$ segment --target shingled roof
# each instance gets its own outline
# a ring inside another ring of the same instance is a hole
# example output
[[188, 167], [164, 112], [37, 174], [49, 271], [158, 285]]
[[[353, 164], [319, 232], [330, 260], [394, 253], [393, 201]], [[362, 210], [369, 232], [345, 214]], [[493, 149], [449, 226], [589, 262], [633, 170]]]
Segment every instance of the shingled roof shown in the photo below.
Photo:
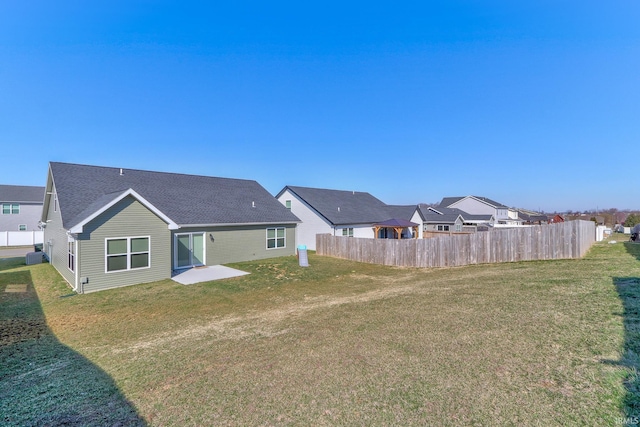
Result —
[[35, 186], [7, 185], [0, 185], [0, 202], [32, 203], [43, 203], [45, 190], [45, 187]]
[[409, 219], [406, 214], [411, 208], [414, 212], [416, 207], [398, 206], [390, 206], [366, 192], [350, 191], [293, 186], [286, 186], [278, 196], [288, 190], [303, 200], [333, 225], [362, 224], [372, 224], [387, 220], [399, 215], [404, 219]]
[[130, 194], [142, 198], [178, 226], [198, 226], [231, 224], [280, 224], [301, 222], [256, 181], [162, 172], [51, 162], [50, 168], [56, 191], [64, 228], [69, 229], [85, 220], [102, 207], [124, 195]]
[[462, 217], [464, 221], [465, 212], [455, 208], [437, 207], [431, 207], [421, 204], [418, 207], [418, 208], [424, 222], [429, 223], [440, 223], [444, 224], [447, 223], [454, 224], [458, 218], [458, 217]]
[[439, 205], [440, 206], [448, 207], [457, 202], [461, 200], [469, 197], [474, 198], [478, 200], [488, 204], [496, 208], [508, 208], [508, 207], [500, 203], [485, 197], [477, 196], [465, 196], [461, 197], [446, 197], [442, 199]]

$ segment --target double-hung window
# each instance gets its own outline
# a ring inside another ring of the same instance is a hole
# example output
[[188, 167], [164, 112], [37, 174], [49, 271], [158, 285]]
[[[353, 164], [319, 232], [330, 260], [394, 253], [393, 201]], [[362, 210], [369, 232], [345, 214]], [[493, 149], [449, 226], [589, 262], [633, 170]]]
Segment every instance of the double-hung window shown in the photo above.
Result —
[[16, 203], [3, 203], [2, 206], [2, 214], [6, 215], [11, 214], [19, 214], [20, 212], [20, 205]]
[[70, 271], [74, 272], [75, 270], [75, 240], [73, 239], [68, 239], [68, 267]]
[[345, 237], [354, 237], [354, 228], [352, 227], [350, 228], [343, 228], [342, 231], [342, 235]]
[[125, 237], [121, 238], [106, 239], [105, 246], [106, 268], [106, 272], [124, 271], [150, 267], [150, 237]]
[[438, 231], [449, 231], [450, 229], [449, 225], [438, 225], [437, 228]]
[[277, 228], [267, 228], [267, 234], [266, 239], [267, 245], [267, 249], [285, 248], [286, 236], [284, 227], [279, 227]]

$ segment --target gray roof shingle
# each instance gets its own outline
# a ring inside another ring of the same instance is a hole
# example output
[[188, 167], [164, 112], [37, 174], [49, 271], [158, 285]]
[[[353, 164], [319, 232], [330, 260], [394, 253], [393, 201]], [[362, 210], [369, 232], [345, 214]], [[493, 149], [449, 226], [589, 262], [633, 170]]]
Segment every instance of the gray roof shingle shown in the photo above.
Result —
[[[287, 189], [302, 199], [333, 225], [364, 224], [371, 224], [381, 222], [396, 217], [404, 219], [410, 219], [411, 215], [415, 209], [415, 205], [411, 207], [403, 206], [392, 206], [388, 205], [366, 192], [349, 191], [293, 186], [286, 186], [279, 194], [283, 193]], [[411, 214], [405, 214], [410, 210]]]
[[5, 185], [0, 185], [0, 202], [32, 203], [43, 203], [45, 192], [45, 187], [35, 186]]
[[296, 223], [300, 220], [274, 198], [268, 191], [255, 181], [247, 180], [128, 169], [124, 169], [121, 174], [119, 168], [51, 162], [50, 167], [65, 228], [69, 229], [85, 219], [99, 208], [129, 189], [133, 190], [178, 225], [261, 224]]
[[446, 197], [442, 199], [439, 205], [440, 206], [448, 207], [457, 202], [467, 197], [472, 197], [476, 199], [484, 202], [496, 208], [506, 208], [508, 207], [498, 202], [492, 200], [488, 198], [479, 196], [465, 196], [461, 197]]

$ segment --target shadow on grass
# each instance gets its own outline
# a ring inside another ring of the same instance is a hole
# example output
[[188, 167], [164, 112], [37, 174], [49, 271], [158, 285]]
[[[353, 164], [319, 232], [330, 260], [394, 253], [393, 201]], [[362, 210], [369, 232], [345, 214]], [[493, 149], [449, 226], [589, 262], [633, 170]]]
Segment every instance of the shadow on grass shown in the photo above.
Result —
[[636, 257], [636, 259], [640, 260], [640, 242], [624, 242], [625, 249], [626, 249], [629, 254]]
[[30, 271], [13, 269], [0, 271], [0, 426], [145, 426], [146, 422], [138, 415], [136, 409], [122, 394], [114, 382], [105, 372], [81, 355], [58, 341], [47, 325], [41, 305], [34, 289]]
[[621, 365], [629, 369], [629, 373], [624, 381], [626, 391], [623, 410], [626, 416], [634, 420], [640, 417], [640, 376], [638, 372], [640, 371], [640, 277], [615, 277], [614, 282], [619, 296], [623, 304], [624, 342], [624, 350], [622, 358], [617, 364]]

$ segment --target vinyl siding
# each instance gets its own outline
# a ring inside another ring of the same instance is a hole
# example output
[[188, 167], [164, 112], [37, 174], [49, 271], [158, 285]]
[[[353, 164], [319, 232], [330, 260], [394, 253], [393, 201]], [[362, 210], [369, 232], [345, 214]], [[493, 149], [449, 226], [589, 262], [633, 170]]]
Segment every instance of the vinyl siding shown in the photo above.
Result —
[[[43, 249], [47, 255], [50, 263], [71, 286], [75, 290], [75, 278], [74, 273], [69, 270], [67, 262], [68, 251], [67, 247], [68, 237], [66, 231], [62, 225], [62, 220], [60, 210], [54, 212], [54, 204], [53, 202], [48, 205], [47, 213], [45, 217], [47, 222], [44, 231], [44, 240]], [[55, 192], [55, 187], [48, 187], [50, 191]]]
[[[81, 286], [83, 292], [92, 292], [106, 289], [162, 280], [171, 277], [171, 234], [166, 223], [132, 197], [126, 197], [108, 210], [100, 215], [84, 227], [83, 233], [78, 235], [78, 263], [79, 267], [78, 276], [88, 278], [88, 283]], [[133, 270], [105, 273], [105, 239], [110, 238], [135, 237], [138, 236], [150, 236], [150, 267]]]
[[289, 190], [285, 190], [277, 199], [285, 206], [287, 200], [291, 200], [291, 212], [295, 215], [302, 221], [296, 228], [296, 241], [298, 245], [306, 245], [309, 250], [316, 250], [316, 234], [325, 234], [327, 233], [334, 234], [334, 230], [330, 223], [322, 217], [306, 203], [293, 194]]
[[463, 211], [473, 215], [481, 215], [485, 214], [496, 215], [497, 213], [497, 209], [483, 202], [475, 199], [467, 198], [448, 206], [452, 208], [457, 208]]
[[416, 210], [410, 220], [412, 222], [419, 224], [418, 233], [418, 238], [421, 239], [423, 238], [423, 232], [422, 234], [423, 228], [423, 221], [421, 216], [419, 212]]
[[[205, 232], [206, 252], [206, 265], [214, 265], [286, 256], [295, 254], [296, 242], [295, 225], [274, 225], [231, 226], [227, 227], [183, 228], [176, 230], [173, 234]], [[275, 227], [285, 227], [285, 248], [266, 249], [266, 229]]]
[[36, 203], [17, 203], [19, 206], [19, 214], [2, 214], [1, 205], [5, 203], [14, 203], [16, 202], [4, 201], [0, 201], [0, 231], [19, 231], [19, 225], [26, 225], [26, 231], [39, 231], [38, 223], [41, 218], [42, 212], [42, 203], [34, 204]]

